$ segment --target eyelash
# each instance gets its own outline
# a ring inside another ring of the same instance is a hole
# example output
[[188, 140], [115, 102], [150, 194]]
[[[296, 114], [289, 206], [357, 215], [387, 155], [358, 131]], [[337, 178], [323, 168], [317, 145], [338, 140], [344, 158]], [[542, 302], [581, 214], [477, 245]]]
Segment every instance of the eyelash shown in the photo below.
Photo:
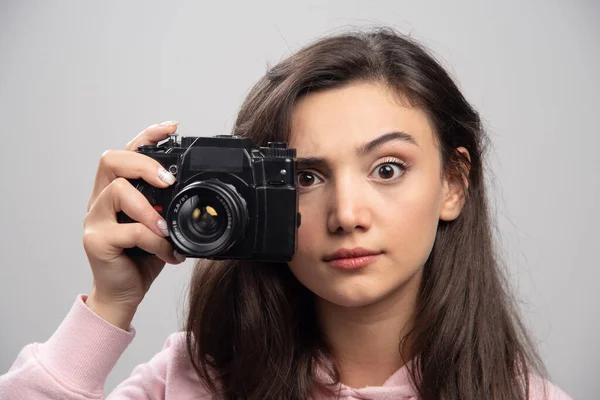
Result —
[[[379, 168], [384, 165], [395, 165], [401, 169], [402, 173], [399, 178], [383, 179], [383, 181], [392, 181], [396, 180], [405, 175], [405, 174], [409, 169], [409, 165], [404, 162], [398, 159], [394, 158], [386, 158], [380, 163], [376, 165], [373, 169], [374, 172]], [[310, 173], [314, 175], [318, 175], [316, 171], [310, 170], [303, 170], [297, 172], [297, 179], [304, 173]], [[304, 186], [298, 186], [301, 188], [307, 188], [311, 186], [302, 187]]]
[[383, 165], [391, 164], [394, 165], [398, 166], [402, 171], [402, 176], [405, 174], [409, 167], [406, 163], [398, 159], [394, 158], [388, 158], [383, 160], [382, 161], [382, 162], [375, 166], [374, 170], [376, 170]]

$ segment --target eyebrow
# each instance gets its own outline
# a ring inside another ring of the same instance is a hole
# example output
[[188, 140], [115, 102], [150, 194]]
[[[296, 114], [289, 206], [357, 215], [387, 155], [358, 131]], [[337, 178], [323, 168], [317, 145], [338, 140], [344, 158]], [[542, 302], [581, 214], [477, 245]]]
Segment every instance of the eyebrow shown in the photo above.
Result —
[[[356, 154], [359, 156], [363, 156], [371, 152], [389, 142], [396, 141], [402, 141], [413, 145], [419, 147], [419, 146], [414, 137], [407, 133], [399, 131], [385, 133], [379, 137], [360, 146], [356, 150]], [[319, 157], [308, 157], [304, 158], [297, 158], [296, 163], [298, 168], [309, 168], [327, 164], [325, 158]]]

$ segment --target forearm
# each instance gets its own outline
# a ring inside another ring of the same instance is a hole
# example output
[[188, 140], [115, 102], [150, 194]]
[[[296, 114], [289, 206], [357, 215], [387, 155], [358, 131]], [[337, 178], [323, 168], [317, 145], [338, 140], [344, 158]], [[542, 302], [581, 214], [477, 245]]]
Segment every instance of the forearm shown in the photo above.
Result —
[[[106, 378], [135, 335], [135, 330], [131, 326], [124, 331], [93, 312], [85, 303], [85, 296], [79, 296], [71, 310], [53, 335], [44, 343], [33, 343], [25, 346], [8, 372], [0, 377], [0, 398], [73, 399], [99, 399], [103, 397], [104, 385]], [[109, 311], [107, 318], [113, 319], [116, 323], [125, 324], [129, 318], [123, 313], [113, 314]], [[108, 311], [101, 307], [100, 312]]]

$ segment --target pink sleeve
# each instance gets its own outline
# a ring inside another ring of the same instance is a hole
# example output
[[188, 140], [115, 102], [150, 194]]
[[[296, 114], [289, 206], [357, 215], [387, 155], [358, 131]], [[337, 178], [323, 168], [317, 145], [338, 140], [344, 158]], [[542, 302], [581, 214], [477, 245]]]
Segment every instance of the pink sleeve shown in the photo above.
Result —
[[46, 343], [31, 343], [22, 349], [9, 371], [0, 377], [0, 399], [103, 399], [106, 378], [118, 360], [135, 336], [135, 329], [131, 325], [127, 332], [107, 322], [92, 311], [85, 303], [87, 296], [80, 294], [62, 323]]

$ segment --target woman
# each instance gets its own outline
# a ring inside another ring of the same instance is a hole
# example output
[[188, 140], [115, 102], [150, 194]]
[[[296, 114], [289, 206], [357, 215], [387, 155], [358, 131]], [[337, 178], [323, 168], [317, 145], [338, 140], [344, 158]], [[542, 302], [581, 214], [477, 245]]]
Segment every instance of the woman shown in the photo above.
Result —
[[[487, 140], [477, 112], [470, 106], [446, 72], [419, 43], [388, 29], [326, 37], [304, 48], [268, 71], [250, 92], [239, 113], [233, 132], [262, 146], [269, 141], [284, 141], [297, 150], [297, 181], [302, 222], [298, 232], [298, 250], [289, 264], [202, 260], [197, 264], [192, 280], [186, 330], [170, 336], [163, 350], [148, 363], [140, 365], [108, 398], [304, 399], [308, 398], [425, 399], [569, 399], [565, 393], [544, 379], [546, 373], [507, 289], [494, 244], [484, 182], [484, 156]], [[102, 156], [85, 223], [84, 244], [95, 279], [89, 296], [80, 295], [66, 319], [48, 343], [26, 346], [8, 374], [0, 378], [0, 394], [33, 393], [39, 398], [100, 398], [106, 376], [134, 335], [130, 324], [136, 309], [164, 264], [181, 262], [166, 239], [165, 221], [124, 178], [141, 178], [164, 189], [175, 181], [156, 161], [131, 151], [140, 145], [157, 143], [176, 130], [177, 123], [151, 126], [129, 143], [126, 150], [109, 152]], [[157, 256], [138, 266], [122, 250], [136, 245]], [[116, 224], [115, 213], [123, 209], [138, 224]]]

